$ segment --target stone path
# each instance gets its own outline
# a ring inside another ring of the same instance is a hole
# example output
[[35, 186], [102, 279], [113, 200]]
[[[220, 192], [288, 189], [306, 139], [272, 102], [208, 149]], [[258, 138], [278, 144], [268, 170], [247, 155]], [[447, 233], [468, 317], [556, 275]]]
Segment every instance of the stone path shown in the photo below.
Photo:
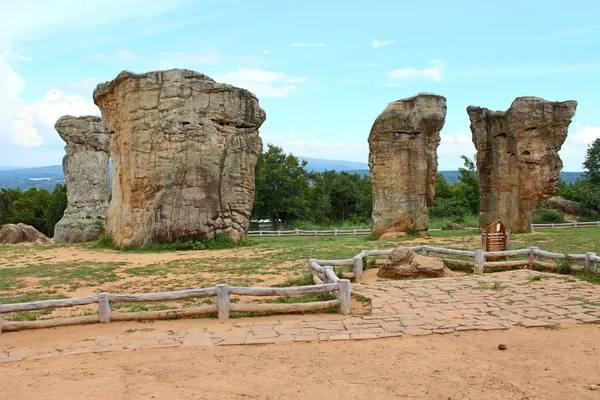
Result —
[[[344, 316], [336, 314], [236, 319], [225, 322], [205, 319], [193, 319], [173, 321], [180, 329], [161, 328], [162, 322], [143, 324], [124, 323], [119, 326], [119, 334], [94, 336], [100, 330], [98, 325], [79, 327], [86, 335], [75, 339], [71, 336], [54, 335], [54, 340], [43, 343], [50, 330], [26, 331], [0, 335], [0, 363], [90, 352], [98, 353], [131, 349], [189, 346], [241, 345], [382, 338], [406, 335], [442, 334], [473, 330], [507, 329], [513, 326], [538, 327], [577, 323], [600, 323], [600, 287], [571, 277], [524, 270], [448, 278], [378, 282], [352, 285], [352, 292], [372, 299], [372, 315]], [[7, 346], [2, 339], [8, 335], [27, 335], [36, 335], [35, 346]], [[62, 327], [52, 331], [65, 333], [74, 327]]]

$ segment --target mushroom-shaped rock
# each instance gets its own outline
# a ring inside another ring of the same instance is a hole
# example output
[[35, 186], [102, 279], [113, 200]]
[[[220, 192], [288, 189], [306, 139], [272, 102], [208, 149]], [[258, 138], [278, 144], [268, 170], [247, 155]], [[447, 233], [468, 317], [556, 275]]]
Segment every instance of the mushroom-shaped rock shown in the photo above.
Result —
[[107, 231], [117, 246], [142, 246], [149, 243], [166, 243], [181, 238], [214, 237], [218, 234], [227, 234], [235, 240], [246, 237], [253, 204], [255, 179], [254, 169], [263, 144], [257, 132], [266, 117], [256, 97], [247, 90], [216, 82], [207, 76], [193, 71], [175, 69], [138, 74], [125, 71], [112, 81], [98, 85], [94, 92], [94, 102], [100, 108], [106, 129], [111, 135], [110, 153], [113, 164], [113, 193], [107, 217]]
[[408, 230], [427, 231], [429, 224], [429, 210], [434, 198], [437, 167], [437, 148], [440, 142], [440, 132], [444, 124], [446, 112], [446, 98], [433, 94], [422, 93], [415, 96], [390, 103], [374, 122], [369, 137], [370, 154], [369, 159], [373, 193], [373, 207], [372, 218], [374, 235], [380, 235], [387, 232], [400, 232]]
[[552, 102], [536, 97], [518, 97], [506, 112], [489, 110], [485, 108], [470, 106], [466, 109], [471, 122], [472, 139], [477, 149], [477, 163], [480, 185], [480, 227], [483, 228], [500, 219], [511, 231], [530, 231], [530, 215], [539, 203], [553, 195], [557, 190], [562, 162], [558, 153], [567, 136], [568, 127], [575, 113], [577, 105], [577, 101]]
[[109, 173], [109, 155], [110, 137], [105, 131], [101, 118], [96, 116], [85, 116], [81, 117], [63, 116], [55, 123], [55, 128], [61, 137], [67, 144], [65, 148], [66, 154], [63, 160], [63, 167], [67, 190], [67, 207], [62, 218], [56, 225], [54, 231], [54, 242], [72, 243], [85, 242], [97, 240], [103, 232], [109, 201], [110, 180]]

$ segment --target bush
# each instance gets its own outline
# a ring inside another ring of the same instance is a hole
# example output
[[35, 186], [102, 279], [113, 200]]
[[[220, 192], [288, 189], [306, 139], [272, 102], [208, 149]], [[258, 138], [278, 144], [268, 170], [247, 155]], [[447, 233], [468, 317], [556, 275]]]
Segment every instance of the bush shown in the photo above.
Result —
[[549, 209], [542, 209], [534, 211], [531, 218], [531, 223], [537, 224], [552, 223], [564, 223], [564, 217], [563, 213], [555, 210]]

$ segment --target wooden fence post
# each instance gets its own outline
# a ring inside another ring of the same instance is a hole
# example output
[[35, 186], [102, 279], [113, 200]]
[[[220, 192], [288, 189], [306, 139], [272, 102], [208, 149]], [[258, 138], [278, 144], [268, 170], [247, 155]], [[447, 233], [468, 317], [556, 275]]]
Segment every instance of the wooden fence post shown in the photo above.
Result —
[[110, 322], [110, 318], [111, 310], [109, 301], [109, 297], [110, 293], [104, 292], [99, 293], [98, 300], [99, 298], [99, 323], [106, 323]]
[[355, 237], [357, 234], [357, 230], [355, 229], [353, 231]]
[[474, 273], [477, 274], [483, 274], [485, 259], [484, 251], [479, 249], [475, 251], [474, 258]]
[[316, 230], [314, 230], [314, 236], [317, 237], [318, 235], [318, 231]]
[[363, 260], [361, 256], [359, 255], [353, 257], [353, 268], [355, 280], [357, 280], [361, 278], [363, 274]]
[[429, 255], [429, 250], [424, 246], [422, 249], [422, 254], [424, 257], [428, 257]]
[[529, 248], [528, 259], [529, 263], [527, 267], [527, 269], [532, 269], [534, 268], [537, 261], [536, 249], [537, 250], [539, 250], [539, 248], [535, 246], [530, 246]]
[[338, 298], [340, 305], [340, 310], [341, 314], [346, 315], [350, 313], [350, 280], [346, 279], [342, 279], [338, 281]]
[[574, 223], [574, 228], [578, 228], [578, 223], [579, 222], [575, 221], [574, 221], [573, 225]]
[[334, 232], [334, 236], [337, 236], [337, 229], [335, 229]]
[[585, 267], [592, 272], [597, 272], [597, 269], [595, 263], [591, 258], [596, 256], [596, 253], [592, 252], [589, 252], [585, 254]]
[[281, 232], [279, 229], [277, 232], [277, 236], [280, 237], [281, 236]]
[[332, 270], [330, 271], [334, 272], [334, 268], [331, 266], [324, 266], [323, 279], [323, 284], [327, 284], [332, 283], [329, 278], [327, 274], [327, 270]]
[[216, 284], [217, 303], [218, 319], [224, 320], [229, 319], [230, 311], [229, 285], [225, 284]]
[[261, 231], [259, 231], [259, 236], [262, 237], [263, 236], [263, 232]]
[[296, 236], [299, 236], [299, 230], [297, 227], [295, 230]]

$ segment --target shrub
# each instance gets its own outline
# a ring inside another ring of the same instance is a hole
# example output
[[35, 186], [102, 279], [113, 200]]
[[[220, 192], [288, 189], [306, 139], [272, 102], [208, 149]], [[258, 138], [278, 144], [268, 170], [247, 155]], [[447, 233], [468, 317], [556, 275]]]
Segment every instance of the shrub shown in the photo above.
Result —
[[564, 217], [563, 213], [555, 210], [549, 209], [541, 209], [535, 211], [532, 215], [531, 222], [535, 224], [550, 223], [564, 223]]

